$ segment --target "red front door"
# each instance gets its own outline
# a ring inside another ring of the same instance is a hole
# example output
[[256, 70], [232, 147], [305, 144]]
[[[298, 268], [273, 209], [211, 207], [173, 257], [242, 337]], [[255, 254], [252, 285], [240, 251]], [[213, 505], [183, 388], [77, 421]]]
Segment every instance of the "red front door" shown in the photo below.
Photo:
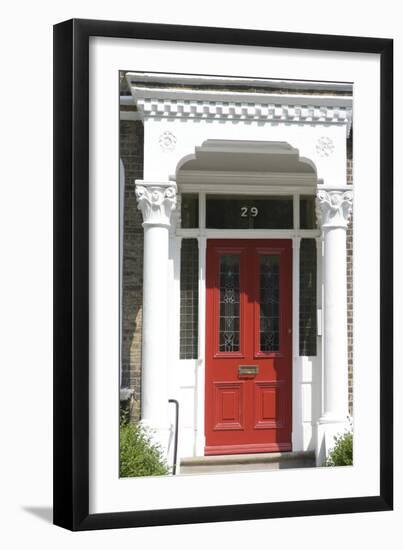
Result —
[[206, 394], [205, 409], [206, 455], [284, 451], [291, 450], [291, 376], [292, 354], [292, 269], [291, 240], [207, 240], [206, 305]]

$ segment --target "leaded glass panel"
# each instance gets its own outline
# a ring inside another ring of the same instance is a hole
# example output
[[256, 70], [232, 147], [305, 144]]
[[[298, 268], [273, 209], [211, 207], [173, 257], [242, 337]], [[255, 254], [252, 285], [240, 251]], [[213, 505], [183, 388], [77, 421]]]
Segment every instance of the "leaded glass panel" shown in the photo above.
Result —
[[197, 239], [191, 238], [182, 240], [181, 251], [180, 282], [180, 359], [196, 359], [198, 355], [198, 272], [199, 267], [198, 256], [198, 244]]
[[305, 238], [301, 239], [300, 250], [300, 283], [299, 328], [299, 354], [302, 356], [315, 356], [317, 352], [317, 319], [316, 315], [317, 307], [317, 303], [316, 299], [317, 295], [317, 255], [316, 240]]
[[240, 258], [239, 254], [223, 254], [220, 259], [220, 272], [219, 276], [220, 288], [220, 305], [219, 340], [219, 352], [238, 352], [240, 349], [240, 328], [239, 324], [240, 314]]
[[260, 255], [260, 351], [265, 352], [274, 352], [279, 351], [279, 343], [280, 339], [279, 326], [279, 255]]

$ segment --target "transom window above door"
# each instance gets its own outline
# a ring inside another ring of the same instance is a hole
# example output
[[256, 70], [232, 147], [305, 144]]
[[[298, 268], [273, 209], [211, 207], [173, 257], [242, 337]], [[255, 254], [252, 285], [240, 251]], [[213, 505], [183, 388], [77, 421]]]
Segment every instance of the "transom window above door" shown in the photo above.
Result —
[[206, 227], [220, 229], [293, 229], [293, 196], [269, 196], [271, 197], [258, 196], [206, 195]]
[[239, 229], [243, 230], [254, 229], [278, 229], [282, 230], [303, 229], [317, 229], [315, 210], [315, 195], [265, 195], [215, 194], [181, 193], [181, 216], [180, 227], [184, 229], [194, 229], [202, 227], [209, 229]]

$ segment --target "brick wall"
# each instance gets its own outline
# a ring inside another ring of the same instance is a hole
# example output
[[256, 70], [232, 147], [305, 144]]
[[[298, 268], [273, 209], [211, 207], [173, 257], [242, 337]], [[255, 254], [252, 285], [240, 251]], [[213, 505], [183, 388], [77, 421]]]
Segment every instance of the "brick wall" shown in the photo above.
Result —
[[122, 294], [123, 298], [122, 309], [122, 385], [133, 390], [133, 395], [130, 402], [125, 404], [130, 408], [130, 415], [133, 420], [138, 420], [140, 416], [141, 374], [141, 347], [143, 264], [143, 233], [141, 212], [137, 208], [135, 193], [135, 179], [143, 178], [143, 124], [139, 121], [120, 121], [120, 154], [125, 170], [125, 197], [123, 253]]

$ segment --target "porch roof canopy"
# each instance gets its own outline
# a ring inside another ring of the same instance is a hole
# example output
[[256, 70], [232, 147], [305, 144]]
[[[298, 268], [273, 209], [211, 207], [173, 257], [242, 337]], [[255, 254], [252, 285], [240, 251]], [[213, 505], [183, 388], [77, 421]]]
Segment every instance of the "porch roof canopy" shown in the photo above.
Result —
[[179, 186], [186, 187], [193, 184], [200, 186], [223, 185], [241, 185], [248, 188], [254, 185], [289, 187], [308, 187], [314, 190], [318, 183], [315, 166], [311, 160], [299, 157], [299, 151], [286, 142], [267, 141], [221, 140], [210, 139], [203, 142], [201, 146], [195, 148], [195, 153], [180, 160], [174, 178]]

